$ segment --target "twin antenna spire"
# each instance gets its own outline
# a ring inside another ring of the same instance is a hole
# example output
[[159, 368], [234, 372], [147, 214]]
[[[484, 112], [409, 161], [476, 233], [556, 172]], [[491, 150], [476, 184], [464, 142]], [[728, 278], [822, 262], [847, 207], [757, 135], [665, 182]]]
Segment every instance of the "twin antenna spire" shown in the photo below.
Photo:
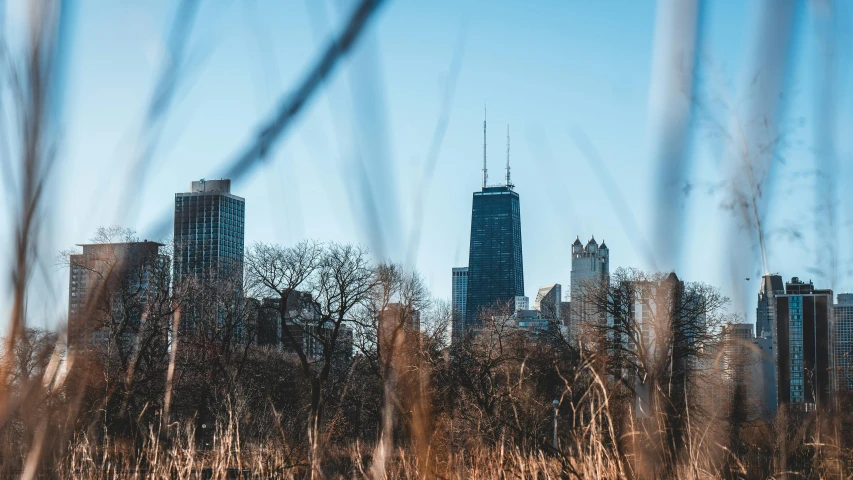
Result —
[[[484, 133], [483, 156], [483, 168], [482, 187], [486, 188], [488, 183], [487, 162], [487, 144], [486, 139], [487, 121], [486, 108], [484, 105]], [[507, 125], [507, 136], [506, 159], [506, 165], [505, 186], [511, 188], [515, 187], [514, 186], [511, 181], [510, 168], [510, 146], [509, 125]]]
[[484, 133], [483, 156], [483, 168], [482, 187], [486, 189], [488, 177], [487, 171], [486, 150], [486, 108], [484, 104]]

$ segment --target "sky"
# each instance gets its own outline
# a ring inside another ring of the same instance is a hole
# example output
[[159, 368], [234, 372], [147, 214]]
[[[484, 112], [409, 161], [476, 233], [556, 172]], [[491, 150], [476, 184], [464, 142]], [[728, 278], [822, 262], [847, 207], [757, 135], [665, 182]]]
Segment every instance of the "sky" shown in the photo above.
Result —
[[[509, 127], [512, 179], [521, 200], [525, 293], [533, 299], [540, 286], [559, 282], [567, 295], [571, 269], [570, 246], [576, 237], [608, 242], [612, 267], [656, 268], [642, 248], [653, 239], [656, 126], [662, 115], [654, 87], [656, 43], [672, 2], [501, 1], [388, 0], [354, 50], [310, 101], [265, 162], [232, 184], [232, 193], [246, 198], [246, 242], [293, 244], [304, 238], [365, 244], [377, 259], [396, 260], [420, 271], [435, 297], [450, 299], [452, 267], [467, 265], [472, 194], [481, 184], [484, 106], [487, 110], [487, 148], [491, 183], [503, 178]], [[57, 266], [57, 252], [90, 239], [98, 226], [115, 224], [135, 229], [141, 237], [157, 239], [153, 226], [171, 218], [175, 192], [187, 192], [192, 180], [217, 178], [274, 110], [275, 103], [294, 87], [348, 11], [351, 1], [203, 1], [191, 29], [184, 66], [155, 151], [143, 172], [130, 169], [145, 131], [145, 114], [167, 53], [175, 1], [76, 1], [70, 13], [66, 82], [57, 165], [50, 178], [41, 272], [29, 305], [33, 324], [56, 326], [67, 305], [67, 271]], [[823, 288], [831, 278], [814, 267], [822, 244], [814, 232], [819, 96], [821, 1], [798, 5], [780, 123], [785, 127], [772, 182], [765, 193], [775, 207], [767, 218], [769, 271], [813, 280]], [[677, 207], [684, 212], [683, 250], [675, 266], [681, 278], [718, 285], [733, 300], [732, 308], [752, 323], [762, 265], [757, 244], [747, 236], [740, 248], [747, 254], [735, 257], [723, 235], [738, 229], [720, 187], [724, 182], [725, 155], [711, 122], [698, 118], [691, 124], [689, 190]], [[702, 9], [699, 92], [703, 111], [720, 111], [719, 104], [748, 105], [755, 61], [750, 57], [763, 2], [714, 1]], [[849, 89], [851, 12], [842, 3], [837, 14], [837, 93], [833, 99], [838, 191], [830, 202], [838, 208], [835, 229], [839, 271], [832, 286], [837, 292], [852, 290], [850, 194], [843, 188], [853, 176], [851, 165], [853, 97]], [[0, 217], [3, 258], [11, 258], [14, 200], [7, 196]], [[8, 0], [3, 21], [10, 33], [23, 23], [21, 0]], [[745, 258], [743, 279], [733, 283], [729, 268], [733, 258]], [[599, 157], [593, 162], [575, 143], [579, 131]], [[418, 198], [423, 198], [423, 220], [417, 222]], [[431, 149], [436, 152], [434, 169], [427, 168]], [[629, 211], [621, 211], [614, 187]], [[9, 274], [0, 284], [9, 293]], [[420, 225], [419, 243], [412, 238]]]

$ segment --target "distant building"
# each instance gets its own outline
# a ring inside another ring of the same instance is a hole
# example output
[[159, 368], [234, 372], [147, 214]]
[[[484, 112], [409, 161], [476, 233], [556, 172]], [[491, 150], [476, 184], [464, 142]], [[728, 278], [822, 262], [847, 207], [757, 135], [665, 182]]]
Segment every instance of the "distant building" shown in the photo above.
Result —
[[401, 329], [410, 332], [420, 332], [420, 312], [417, 310], [399, 303], [393, 302], [385, 306], [385, 307], [379, 315], [379, 329], [390, 333], [394, 329]]
[[762, 282], [758, 297], [758, 305], [756, 311], [756, 325], [755, 334], [756, 338], [773, 338], [773, 328], [775, 328], [775, 295], [785, 293], [783, 281], [781, 276], [776, 274], [767, 274], [762, 277]]
[[189, 276], [200, 278], [231, 276], [242, 280], [244, 255], [244, 237], [245, 199], [230, 193], [230, 180], [203, 180], [191, 182], [191, 192], [175, 194], [174, 237], [174, 280], [176, 285]]
[[849, 293], [837, 294], [837, 302], [833, 309], [833, 321], [834, 325], [833, 346], [835, 385], [838, 390], [853, 391], [853, 294]]
[[605, 322], [604, 316], [585, 301], [585, 292], [588, 288], [609, 283], [609, 250], [604, 242], [599, 246], [593, 236], [584, 247], [577, 237], [572, 246], [571, 294], [571, 310], [570, 329], [576, 329], [579, 324], [593, 318]]
[[[627, 355], [638, 362], [653, 365], [674, 350], [679, 353], [670, 357], [668, 368], [675, 372], [687, 372], [708, 371], [708, 365], [704, 358], [707, 346], [691, 333], [706, 328], [707, 313], [704, 309], [705, 304], [698, 294], [685, 291], [685, 283], [672, 272], [660, 279], [637, 281], [632, 284], [634, 300], [625, 308], [631, 325], [631, 332], [618, 334], [606, 340], [612, 344], [611, 355]], [[636, 414], [640, 419], [654, 414], [651, 399], [653, 385], [641, 376], [631, 377], [636, 395]], [[707, 397], [709, 392], [701, 390], [693, 375], [684, 373], [686, 395], [696, 398]], [[677, 333], [672, 330], [674, 316], [680, 317], [683, 330]], [[670, 341], [658, 342], [658, 335], [672, 336]], [[658, 351], [662, 345], [667, 351]]]
[[400, 303], [389, 303], [378, 315], [377, 341], [380, 353], [389, 366], [394, 362], [399, 362], [400, 352], [411, 352], [419, 345], [420, 331], [420, 312], [409, 305], [404, 305]]
[[752, 354], [752, 343], [754, 339], [752, 324], [730, 323], [723, 326], [722, 331], [723, 346], [722, 365], [723, 378], [733, 387], [738, 383], [745, 387], [749, 384], [748, 375], [752, 373], [750, 368], [754, 358]]
[[779, 404], [806, 411], [812, 411], [823, 406], [828, 406], [831, 393], [832, 343], [831, 334], [832, 290], [816, 290], [811, 282], [807, 284], [795, 277], [785, 284], [785, 294], [776, 294], [776, 336], [777, 394]]
[[468, 280], [468, 267], [453, 267], [452, 272], [452, 341], [456, 342], [460, 340], [464, 334], [464, 323], [466, 312], [466, 307]]
[[539, 332], [547, 330], [553, 326], [552, 319], [545, 316], [538, 310], [525, 309], [521, 309], [516, 311], [514, 315], [511, 318], [516, 327], [534, 332]]
[[[281, 298], [264, 298], [259, 309], [256, 341], [257, 345], [270, 347], [288, 354], [296, 354], [300, 347], [306, 356], [314, 359], [322, 357], [324, 352], [324, 343], [328, 342], [333, 332], [331, 326], [320, 327], [320, 313], [319, 306], [313, 299], [310, 293], [296, 291], [288, 298], [285, 319], [281, 318]], [[353, 332], [349, 326], [342, 325], [338, 333], [336, 352], [346, 357], [352, 356], [353, 343]]]
[[730, 378], [744, 378], [746, 367], [749, 363], [748, 353], [751, 351], [752, 340], [755, 338], [753, 334], [753, 325], [742, 323], [730, 323], [723, 326], [723, 342], [724, 346], [723, 367], [725, 375]]
[[562, 301], [560, 309], [561, 315], [561, 321], [564, 326], [568, 328], [570, 326], [570, 322], [572, 309], [571, 302], [569, 301]]
[[560, 322], [561, 318], [562, 294], [562, 286], [556, 283], [551, 285], [540, 287], [534, 303], [534, 308], [542, 313], [542, 315], [555, 321]]
[[[728, 324], [723, 327], [723, 338], [722, 373], [730, 388], [734, 388], [738, 383], [744, 388], [746, 395], [746, 413], [749, 420], [760, 418], [771, 421], [777, 412], [777, 393], [775, 383], [776, 370], [773, 358], [773, 341], [770, 337], [756, 338], [753, 333], [752, 324]], [[717, 395], [714, 401], [724, 409], [730, 408], [724, 403], [732, 398], [732, 392], [722, 395]]]
[[83, 253], [70, 255], [68, 326], [68, 344], [73, 348], [86, 348], [102, 326], [98, 318], [103, 314], [128, 316], [125, 320], [131, 326], [138, 325], [153, 295], [169, 295], [169, 257], [160, 253], [162, 244], [145, 240], [141, 242], [91, 244], [82, 244]]
[[776, 385], [776, 365], [774, 359], [774, 339], [765, 337], [753, 339], [753, 360], [750, 365], [749, 386], [750, 403], [757, 407], [757, 414], [766, 420], [771, 420], [776, 416], [778, 401], [778, 393]]
[[515, 297], [524, 295], [519, 195], [510, 187], [484, 187], [482, 191], [474, 193], [473, 200], [466, 309], [466, 327], [477, 325], [481, 313], [485, 310], [508, 306], [514, 310]]
[[515, 307], [514, 311], [527, 310], [529, 309], [529, 297], [521, 295], [522, 296], [516, 296], [514, 302]]
[[509, 159], [509, 150], [507, 149], [506, 179], [503, 185], [489, 186], [486, 163], [486, 152], [485, 135], [486, 123], [484, 119], [483, 179], [481, 191], [473, 193], [468, 271], [468, 287], [466, 303], [465, 329], [478, 326], [481, 313], [492, 309], [509, 307], [511, 312], [518, 308], [513, 304], [517, 296], [524, 296], [524, 284], [519, 194], [515, 190], [510, 178]]

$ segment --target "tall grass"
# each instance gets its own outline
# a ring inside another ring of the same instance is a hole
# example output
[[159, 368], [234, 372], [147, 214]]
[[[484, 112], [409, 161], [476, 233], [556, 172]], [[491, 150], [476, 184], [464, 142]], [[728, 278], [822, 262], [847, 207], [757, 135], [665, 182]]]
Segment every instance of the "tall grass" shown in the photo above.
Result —
[[[689, 478], [850, 477], [853, 473], [853, 399], [839, 393], [833, 405], [814, 412], [781, 411], [774, 420], [762, 420], [748, 414], [738, 382], [651, 383], [645, 393], [657, 408], [638, 413], [637, 390], [648, 378], [634, 370], [623, 374], [610, 368], [602, 341], [565, 337], [559, 328], [535, 334], [510, 324], [507, 312], [491, 312], [479, 333], [451, 347], [447, 340], [448, 310], [429, 298], [417, 273], [399, 266], [363, 266], [365, 290], [335, 321], [355, 327], [354, 355], [341, 363], [329, 352], [323, 362], [250, 342], [257, 317], [232, 312], [223, 291], [190, 290], [170, 293], [159, 319], [147, 312], [143, 322], [155, 347], [143, 345], [140, 325], [130, 349], [133, 368], [120, 367], [127, 336], [109, 334], [104, 349], [70, 349], [64, 334], [32, 330], [26, 307], [33, 302], [33, 279], [47, 257], [38, 243], [50, 218], [43, 202], [55, 166], [62, 95], [64, 5], [57, 0], [32, 1], [22, 55], [16, 56], [2, 43], [3, 72], [0, 113], [13, 112], [14, 125], [0, 124], [3, 167], [15, 209], [9, 275], [12, 279], [12, 306], [0, 358], [0, 475], [28, 478], [168, 479], [283, 478]], [[227, 176], [238, 179], [261, 163], [359, 37], [382, 2], [366, 0], [357, 4], [341, 32], [330, 40], [297, 87], [282, 98], [271, 117], [228, 165]], [[741, 144], [759, 144], [760, 158], [734, 153], [732, 172], [751, 173], [733, 182], [734, 208], [758, 243], [764, 271], [769, 269], [763, 227], [768, 201], [761, 193], [774, 160], [775, 143], [739, 128]], [[167, 66], [153, 99], [133, 170], [142, 173], [160, 135], [180, 65]], [[460, 38], [445, 90], [445, 100], [430, 148], [408, 258], [416, 258], [423, 204], [449, 116], [464, 43]], [[680, 195], [672, 184], [682, 182], [687, 161], [685, 138], [668, 139], [675, 143], [661, 146], [661, 168], [677, 167], [658, 199], [670, 203]], [[421, 312], [422, 330], [408, 332], [401, 321], [386, 340], [381, 316], [392, 302]], [[626, 202], [606, 169], [595, 168], [628, 232], [640, 232]], [[188, 333], [180, 327], [185, 310], [195, 301], [209, 308], [207, 329]], [[636, 240], [651, 263], [677, 264], [682, 235], [675, 235], [674, 258], [664, 258], [641, 240]], [[340, 293], [314, 277], [307, 284], [326, 296], [327, 306], [340, 301]], [[173, 34], [176, 61], [180, 59], [188, 33], [179, 16]], [[790, 34], [791, 8], [787, 5], [782, 32], [766, 27], [764, 44]], [[573, 136], [592, 164], [604, 163], [579, 129]], [[668, 236], [668, 228], [682, 228], [683, 218], [659, 218], [657, 236]], [[823, 226], [833, 235], [836, 215], [831, 198], [820, 196], [828, 205]], [[751, 110], [777, 112], [777, 100], [761, 97]], [[837, 253], [832, 243], [823, 264], [835, 279]], [[834, 138], [823, 138], [828, 155], [824, 169], [834, 169]], [[557, 443], [552, 442], [552, 402], [557, 399]], [[785, 43], [775, 57], [774, 70], [785, 70]], [[186, 1], [179, 12], [191, 20], [198, 5]], [[713, 366], [696, 378], [722, 378], [719, 366]], [[376, 211], [365, 208], [367, 225], [381, 225]], [[822, 173], [828, 196], [835, 195], [834, 179]], [[358, 191], [366, 205], [373, 201], [370, 186]], [[348, 273], [343, 267], [324, 271], [328, 278]], [[822, 97], [828, 124], [834, 114], [826, 97]], [[783, 74], [776, 71], [769, 82], [781, 84]], [[97, 291], [92, 296], [110, 298], [113, 292]], [[285, 303], [293, 289], [278, 292]], [[674, 423], [681, 431], [672, 445]], [[675, 137], [690, 133], [679, 125]]]

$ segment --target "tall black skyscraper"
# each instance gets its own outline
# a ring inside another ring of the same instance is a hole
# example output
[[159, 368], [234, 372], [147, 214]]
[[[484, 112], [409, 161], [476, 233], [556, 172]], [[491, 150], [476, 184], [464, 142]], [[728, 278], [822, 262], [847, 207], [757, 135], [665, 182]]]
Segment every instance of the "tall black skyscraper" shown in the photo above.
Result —
[[484, 119], [484, 143], [483, 186], [481, 191], [473, 193], [473, 197], [465, 320], [465, 327], [470, 328], [478, 323], [480, 313], [487, 308], [509, 305], [514, 310], [515, 296], [524, 296], [524, 288], [519, 196], [510, 180], [509, 159], [509, 135], [507, 135], [507, 160], [505, 185], [495, 186], [487, 186], [485, 133], [486, 123]]
[[200, 277], [232, 275], [242, 279], [244, 254], [244, 234], [245, 200], [230, 193], [230, 180], [203, 180], [191, 182], [191, 192], [175, 194], [174, 240], [175, 245], [174, 260], [174, 280], [176, 284], [189, 275]]

